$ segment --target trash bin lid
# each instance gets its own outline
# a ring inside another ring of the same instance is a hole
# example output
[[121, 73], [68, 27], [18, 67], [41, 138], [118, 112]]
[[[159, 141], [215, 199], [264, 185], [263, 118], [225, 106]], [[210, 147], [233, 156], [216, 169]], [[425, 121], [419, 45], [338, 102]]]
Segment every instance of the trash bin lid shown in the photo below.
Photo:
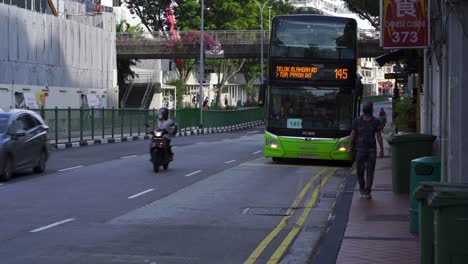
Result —
[[429, 206], [436, 207], [442, 207], [455, 206], [464, 205], [468, 206], [468, 185], [464, 185], [463, 187], [459, 187], [462, 185], [458, 185], [451, 188], [443, 188], [437, 189], [433, 192], [427, 197], [427, 202]]
[[437, 165], [441, 163], [441, 158], [436, 156], [429, 156], [427, 157], [423, 157], [414, 159], [411, 161], [412, 163], [421, 164], [435, 164]]
[[424, 182], [420, 182], [418, 186], [415, 190], [413, 194], [416, 200], [423, 200], [428, 198], [428, 196], [432, 194], [434, 192], [449, 192], [453, 190], [458, 192], [460, 189], [463, 194], [465, 191], [468, 197], [468, 185], [466, 184], [452, 184], [443, 182], [439, 182], [423, 181]]
[[419, 142], [424, 141], [433, 142], [436, 138], [436, 136], [426, 134], [412, 133], [409, 133], [405, 134], [399, 134], [393, 135], [386, 137], [386, 141], [387, 140], [389, 144], [397, 143], [414, 142]]

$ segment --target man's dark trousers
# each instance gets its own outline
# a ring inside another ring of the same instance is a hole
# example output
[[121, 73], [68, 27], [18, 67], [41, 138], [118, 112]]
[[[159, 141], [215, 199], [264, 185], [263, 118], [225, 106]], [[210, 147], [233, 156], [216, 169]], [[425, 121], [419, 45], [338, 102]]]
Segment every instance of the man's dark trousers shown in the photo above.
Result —
[[356, 156], [357, 175], [359, 184], [359, 187], [361, 194], [370, 194], [373, 182], [377, 154], [377, 150], [369, 150], [367, 151], [357, 151]]

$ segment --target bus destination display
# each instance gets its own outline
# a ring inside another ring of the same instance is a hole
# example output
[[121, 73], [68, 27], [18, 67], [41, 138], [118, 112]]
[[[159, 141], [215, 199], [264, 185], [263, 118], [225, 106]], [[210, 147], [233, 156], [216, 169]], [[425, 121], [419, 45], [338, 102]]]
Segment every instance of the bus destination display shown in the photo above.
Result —
[[306, 66], [277, 65], [271, 69], [275, 71], [272, 74], [274, 79], [283, 80], [304, 80], [335, 81], [346, 81], [350, 78], [351, 70], [347, 67], [343, 67], [335, 65], [322, 65]]

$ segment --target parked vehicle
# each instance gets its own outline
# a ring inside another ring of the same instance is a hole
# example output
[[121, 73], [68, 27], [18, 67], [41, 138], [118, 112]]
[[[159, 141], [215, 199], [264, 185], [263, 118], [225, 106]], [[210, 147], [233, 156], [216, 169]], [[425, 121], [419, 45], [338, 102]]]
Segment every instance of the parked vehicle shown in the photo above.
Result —
[[25, 169], [33, 168], [34, 172], [39, 173], [43, 173], [46, 168], [46, 164], [49, 156], [47, 138], [49, 128], [41, 117], [37, 113], [27, 110], [12, 110], [7, 112], [0, 112], [0, 180], [7, 181], [11, 179], [15, 171]]

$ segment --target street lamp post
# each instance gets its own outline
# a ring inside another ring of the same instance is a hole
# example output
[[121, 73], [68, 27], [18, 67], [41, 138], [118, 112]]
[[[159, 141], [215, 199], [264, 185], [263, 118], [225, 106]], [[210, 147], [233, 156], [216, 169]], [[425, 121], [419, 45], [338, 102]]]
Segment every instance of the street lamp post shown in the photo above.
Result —
[[200, 84], [199, 93], [199, 98], [200, 118], [200, 128], [202, 127], [203, 121], [203, 89], [204, 69], [203, 61], [204, 45], [204, 0], [201, 0], [201, 19], [200, 40], [200, 46], [199, 71], [199, 86]]
[[261, 75], [260, 77], [261, 85], [263, 85], [264, 69], [263, 62], [264, 64], [264, 57], [263, 59], [264, 54], [263, 45], [264, 47], [264, 43], [263, 20], [263, 11], [266, 5], [269, 1], [270, 0], [267, 0], [264, 4], [263, 2], [263, 7], [257, 0], [253, 0], [258, 6], [260, 10], [261, 24]]
[[273, 7], [270, 6], [268, 7], [269, 11], [269, 15], [268, 26], [269, 32], [271, 29], [271, 8]]

